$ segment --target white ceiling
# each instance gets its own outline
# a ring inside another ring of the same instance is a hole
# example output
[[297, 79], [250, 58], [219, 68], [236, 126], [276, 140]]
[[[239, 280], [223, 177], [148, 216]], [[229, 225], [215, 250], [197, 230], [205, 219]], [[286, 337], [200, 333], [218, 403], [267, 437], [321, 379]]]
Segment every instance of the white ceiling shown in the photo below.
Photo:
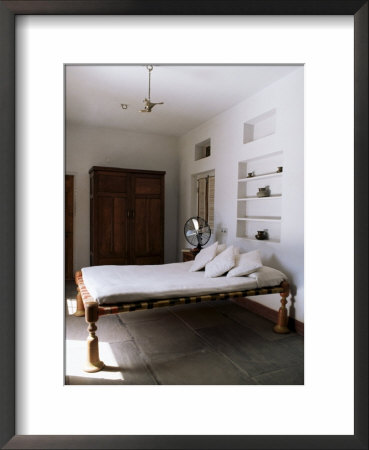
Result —
[[[201, 65], [197, 66], [183, 65], [155, 65], [151, 74], [151, 102], [163, 101], [164, 105], [156, 105], [150, 114], [137, 112], [144, 107], [143, 100], [148, 94], [148, 71], [144, 65], [77, 65], [66, 67], [66, 119], [70, 122], [94, 126], [109, 127], [138, 132], [152, 133], [170, 136], [180, 136], [227, 109], [247, 98], [296, 69], [298, 66], [248, 65]], [[122, 110], [121, 103], [128, 104], [128, 109]]]

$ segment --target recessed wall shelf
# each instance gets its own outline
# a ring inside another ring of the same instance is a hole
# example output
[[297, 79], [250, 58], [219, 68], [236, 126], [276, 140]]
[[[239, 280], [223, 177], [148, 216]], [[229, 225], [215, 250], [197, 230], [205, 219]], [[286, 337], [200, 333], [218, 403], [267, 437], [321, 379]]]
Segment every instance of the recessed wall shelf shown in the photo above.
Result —
[[276, 110], [272, 109], [244, 123], [244, 128], [243, 143], [246, 144], [257, 140], [270, 135], [274, 134], [276, 129]]
[[282, 195], [271, 195], [267, 197], [255, 197], [257, 196], [249, 197], [239, 198], [236, 200], [241, 201], [245, 201], [258, 200], [256, 201], [272, 200], [278, 198], [282, 198]]
[[252, 241], [258, 241], [258, 242], [262, 241], [264, 243], [280, 243], [280, 240], [276, 240], [268, 238], [269, 239], [259, 240], [255, 238], [244, 238], [245, 240]]
[[270, 216], [260, 217], [256, 216], [250, 217], [252, 216], [248, 216], [243, 218], [239, 217], [238, 216], [237, 220], [252, 221], [262, 222], [267, 221], [265, 222], [274, 221], [279, 222], [281, 221], [281, 217], [274, 217]]
[[195, 160], [199, 160], [210, 156], [211, 152], [211, 142], [210, 138], [209, 138], [195, 145]]
[[283, 174], [281, 173], [273, 172], [275, 173], [269, 173], [257, 175], [251, 176], [244, 178], [242, 178], [238, 180], [239, 182], [244, 181], [251, 181], [257, 179], [262, 179], [275, 177], [279, 177]]
[[[237, 237], [244, 238], [257, 241], [255, 237], [257, 231], [264, 230], [267, 234], [267, 239], [259, 242], [264, 242], [279, 243], [281, 235], [282, 207], [283, 151], [278, 151], [244, 161], [238, 162], [238, 185], [237, 208]], [[265, 195], [265, 188], [269, 194], [265, 196], [259, 196], [263, 190], [263, 195]]]

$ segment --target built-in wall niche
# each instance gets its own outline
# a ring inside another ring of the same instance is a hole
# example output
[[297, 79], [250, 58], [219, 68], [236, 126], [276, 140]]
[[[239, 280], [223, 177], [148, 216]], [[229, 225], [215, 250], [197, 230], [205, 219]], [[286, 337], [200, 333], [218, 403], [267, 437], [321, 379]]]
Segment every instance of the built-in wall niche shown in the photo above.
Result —
[[277, 151], [243, 161], [240, 161], [238, 165], [238, 180], [247, 179], [247, 181], [264, 180], [270, 178], [270, 182], [274, 178], [282, 175], [283, 171], [283, 151]]
[[281, 196], [276, 196], [274, 197], [265, 197], [261, 200], [257, 198], [247, 201], [239, 199], [237, 207], [237, 216], [239, 219], [246, 218], [259, 218], [281, 220]]
[[237, 220], [237, 237], [242, 237], [251, 240], [256, 240], [255, 236], [257, 235], [259, 231], [264, 231], [267, 237], [265, 240], [261, 240], [258, 242], [268, 243], [280, 243], [281, 229], [281, 221], [274, 221], [242, 220]]
[[195, 160], [199, 160], [210, 156], [211, 152], [211, 142], [210, 138], [209, 138], [195, 145]]
[[244, 130], [243, 143], [246, 144], [257, 140], [270, 135], [274, 134], [276, 129], [276, 109], [272, 109], [244, 123]]
[[259, 231], [265, 231], [265, 241], [275, 242], [276, 243], [280, 242], [282, 217], [282, 198], [283, 188], [282, 184], [283, 176], [283, 152], [280, 151], [243, 161], [238, 162], [238, 183], [237, 206], [237, 237], [256, 240]]

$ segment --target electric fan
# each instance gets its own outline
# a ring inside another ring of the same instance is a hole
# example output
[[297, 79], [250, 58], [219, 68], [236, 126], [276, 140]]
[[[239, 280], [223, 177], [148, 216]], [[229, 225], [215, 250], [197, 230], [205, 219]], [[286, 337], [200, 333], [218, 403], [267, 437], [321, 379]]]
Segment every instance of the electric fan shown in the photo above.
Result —
[[190, 244], [197, 247], [198, 250], [200, 251], [203, 246], [208, 242], [211, 236], [211, 231], [210, 227], [206, 221], [202, 218], [198, 216], [189, 218], [184, 225], [184, 234], [187, 241]]

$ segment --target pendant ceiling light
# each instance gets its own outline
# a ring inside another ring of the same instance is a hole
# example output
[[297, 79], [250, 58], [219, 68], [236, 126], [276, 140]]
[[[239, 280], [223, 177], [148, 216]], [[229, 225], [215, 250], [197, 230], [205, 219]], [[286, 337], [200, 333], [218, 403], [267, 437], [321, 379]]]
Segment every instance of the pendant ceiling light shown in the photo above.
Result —
[[144, 98], [146, 99], [142, 102], [146, 103], [144, 109], [140, 110], [140, 112], [151, 112], [152, 108], [156, 105], [161, 104], [165, 104], [162, 102], [156, 102], [158, 103], [151, 102], [150, 93], [151, 95], [151, 73], [153, 69], [153, 66], [151, 65], [147, 65], [146, 67], [149, 73], [149, 79], [148, 94], [148, 98]]

